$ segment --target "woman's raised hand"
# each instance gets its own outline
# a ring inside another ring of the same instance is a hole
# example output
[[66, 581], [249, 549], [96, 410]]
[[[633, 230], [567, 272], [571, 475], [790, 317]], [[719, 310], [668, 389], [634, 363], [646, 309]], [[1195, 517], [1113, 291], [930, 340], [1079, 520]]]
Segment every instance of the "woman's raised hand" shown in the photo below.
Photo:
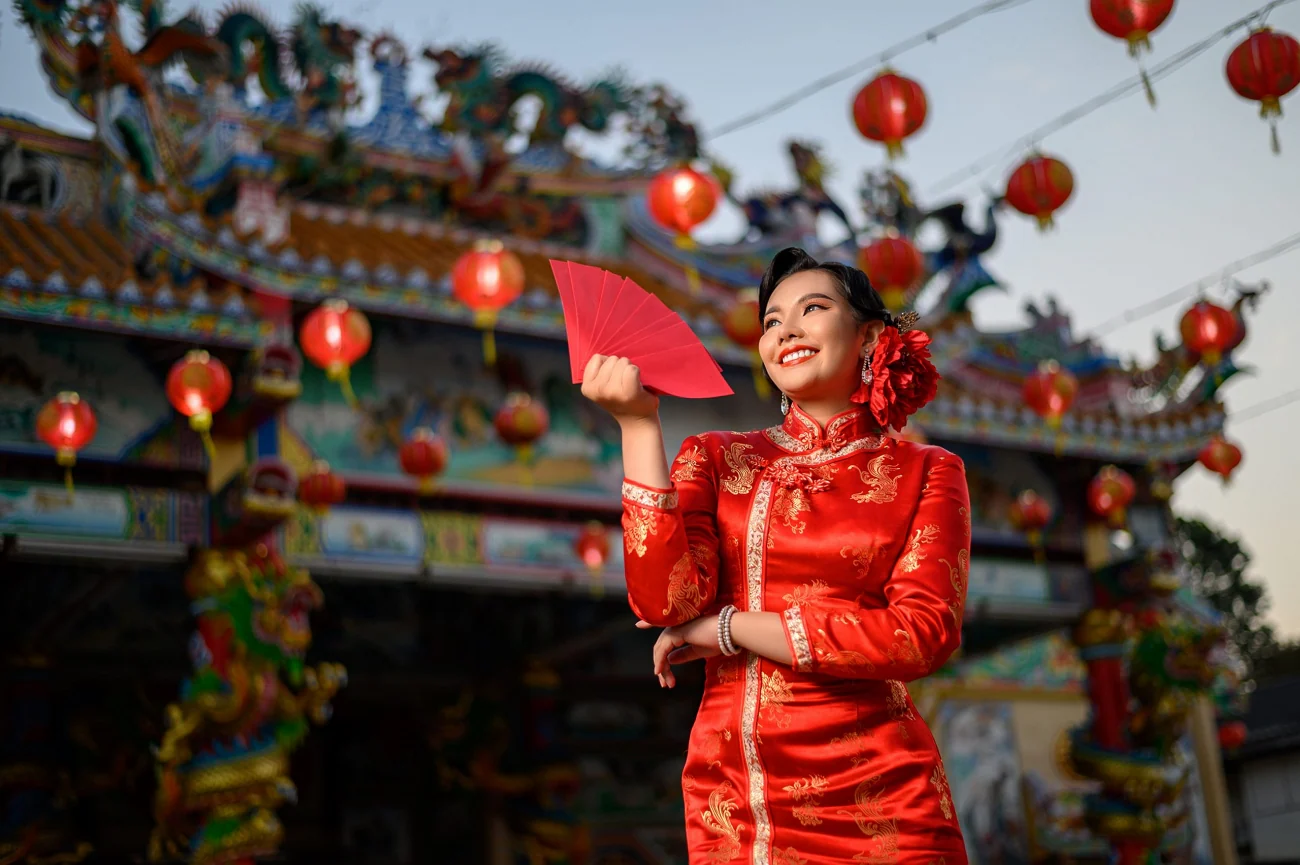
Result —
[[656, 419], [658, 411], [659, 399], [642, 386], [638, 367], [634, 365], [626, 358], [593, 354], [585, 368], [581, 390], [583, 395], [610, 413], [621, 424]]

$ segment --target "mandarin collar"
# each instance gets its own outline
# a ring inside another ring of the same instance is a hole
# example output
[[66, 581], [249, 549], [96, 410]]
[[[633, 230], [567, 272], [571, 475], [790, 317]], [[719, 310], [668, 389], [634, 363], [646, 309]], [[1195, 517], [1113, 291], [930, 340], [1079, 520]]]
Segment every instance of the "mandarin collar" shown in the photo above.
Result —
[[784, 418], [781, 429], [799, 443], [800, 447], [807, 450], [827, 449], [833, 451], [838, 450], [856, 441], [880, 434], [879, 425], [866, 406], [855, 406], [833, 417], [824, 429], [819, 423], [796, 404], [792, 404]]

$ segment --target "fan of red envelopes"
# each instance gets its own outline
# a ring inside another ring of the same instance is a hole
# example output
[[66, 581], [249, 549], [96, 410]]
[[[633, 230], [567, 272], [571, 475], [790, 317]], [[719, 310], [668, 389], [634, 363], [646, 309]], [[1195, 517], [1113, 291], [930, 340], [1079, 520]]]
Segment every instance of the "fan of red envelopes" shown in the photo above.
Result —
[[588, 361], [595, 354], [624, 357], [639, 368], [643, 386], [652, 392], [686, 398], [707, 398], [733, 394], [722, 375], [720, 367], [685, 321], [655, 296], [627, 278], [588, 265], [554, 260], [550, 261], [563, 306], [573, 382], [580, 383]]

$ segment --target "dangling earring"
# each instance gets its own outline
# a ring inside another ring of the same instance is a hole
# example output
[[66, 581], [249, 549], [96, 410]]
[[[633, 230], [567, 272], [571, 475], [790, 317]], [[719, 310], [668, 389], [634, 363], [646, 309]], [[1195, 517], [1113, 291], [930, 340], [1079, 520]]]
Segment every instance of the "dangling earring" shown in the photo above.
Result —
[[780, 411], [783, 416], [787, 414], [790, 408], [790, 401], [788, 396], [784, 393], [782, 393], [780, 404]]
[[864, 354], [861, 374], [862, 384], [869, 388], [874, 378], [871, 366], [871, 354]]
[[861, 405], [870, 403], [871, 386], [874, 376], [871, 367], [871, 356], [869, 352], [864, 354], [861, 372], [861, 383], [850, 398], [853, 403]]

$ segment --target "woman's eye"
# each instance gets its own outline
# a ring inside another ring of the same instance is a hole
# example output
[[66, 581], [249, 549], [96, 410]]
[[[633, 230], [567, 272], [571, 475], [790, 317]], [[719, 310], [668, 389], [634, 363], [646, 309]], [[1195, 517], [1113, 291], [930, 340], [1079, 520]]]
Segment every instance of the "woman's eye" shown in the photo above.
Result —
[[825, 306], [819, 303], [810, 303], [805, 307], [804, 314], [806, 314], [815, 309], [825, 309]]
[[765, 330], [770, 328], [779, 324], [779, 320], [774, 319], [770, 319], [765, 322], [763, 326]]

